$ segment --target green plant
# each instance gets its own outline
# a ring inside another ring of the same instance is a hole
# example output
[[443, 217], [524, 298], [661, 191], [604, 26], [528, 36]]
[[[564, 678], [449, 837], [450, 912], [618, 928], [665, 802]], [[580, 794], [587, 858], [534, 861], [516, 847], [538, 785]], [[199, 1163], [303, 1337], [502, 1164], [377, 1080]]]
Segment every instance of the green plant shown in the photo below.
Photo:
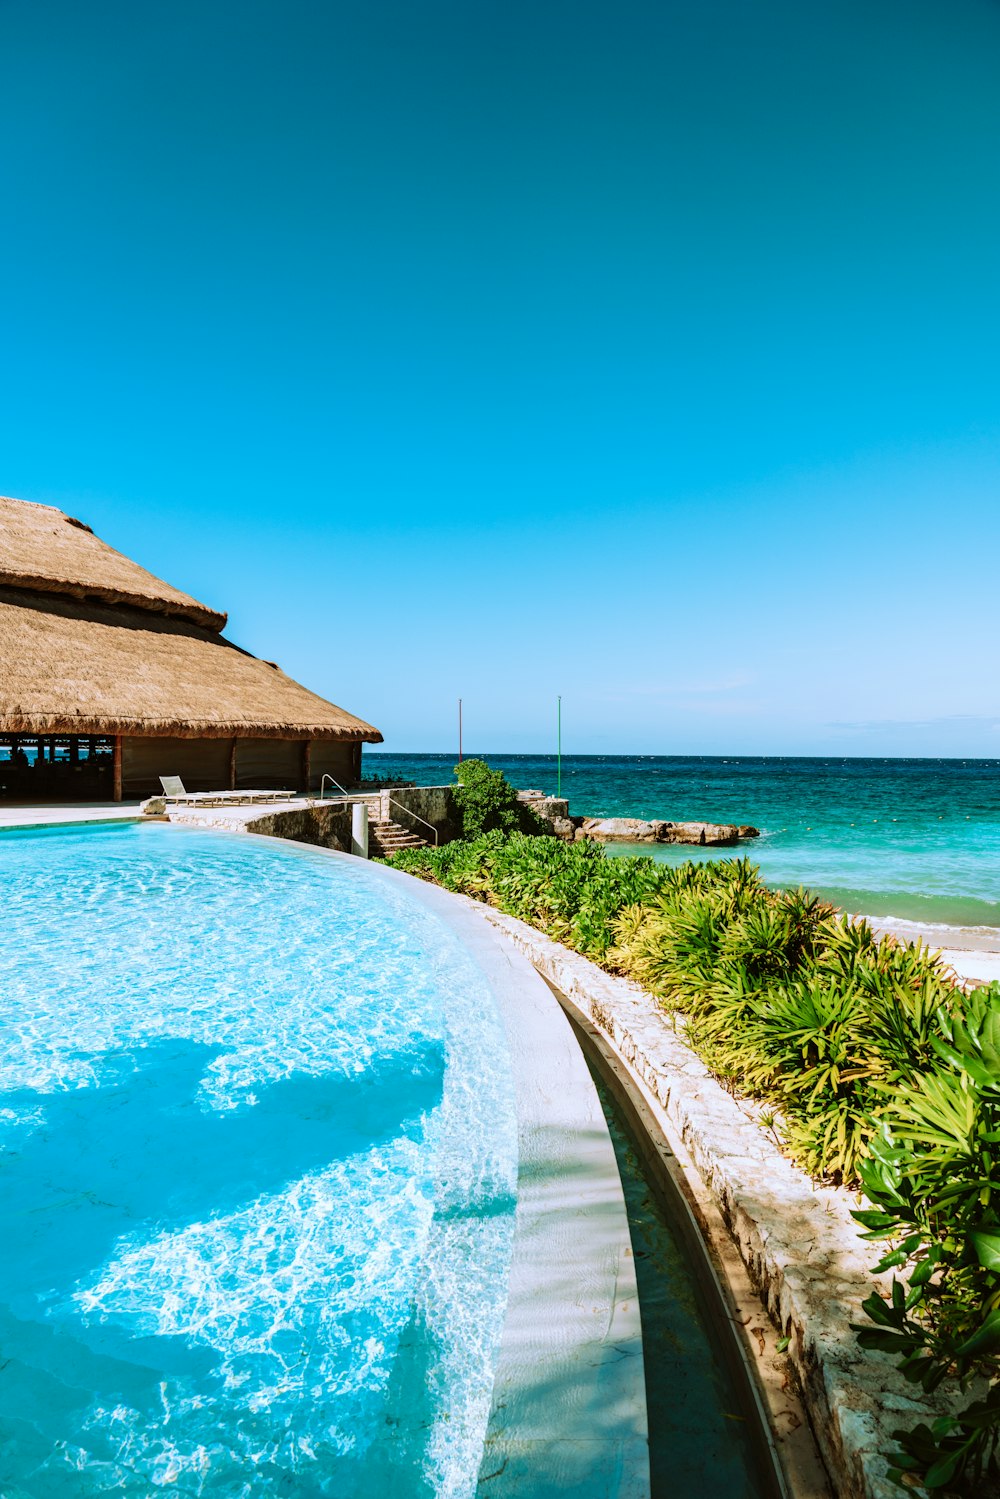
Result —
[[931, 1392], [949, 1377], [965, 1392], [975, 1379], [989, 1387], [961, 1411], [895, 1434], [900, 1449], [893, 1455], [893, 1472], [900, 1481], [912, 1474], [929, 1490], [947, 1488], [962, 1480], [977, 1486], [988, 1472], [996, 1473], [1000, 1422], [1000, 1386], [997, 1382], [1000, 1341], [1000, 986], [993, 984], [965, 996], [956, 990], [939, 1008], [931, 1044], [937, 1061], [896, 1094], [860, 1173], [873, 1208], [855, 1213], [871, 1240], [889, 1240], [888, 1251], [876, 1269], [895, 1272], [889, 1298], [873, 1292], [864, 1309], [875, 1326], [857, 1328], [861, 1345], [895, 1354], [906, 1377]]
[[959, 1412], [897, 1432], [892, 1471], [902, 1485], [974, 1492], [997, 1467], [1000, 1398], [1000, 985], [963, 996], [935, 955], [919, 945], [877, 939], [866, 922], [848, 920], [806, 891], [769, 891], [746, 858], [667, 867], [650, 859], [608, 858], [598, 845], [492, 832], [473, 841], [398, 855], [397, 865], [489, 902], [644, 986], [678, 1016], [692, 1045], [725, 1086], [761, 1101], [767, 1127], [789, 1155], [815, 1177], [863, 1186], [873, 1205], [857, 1213], [869, 1237], [889, 1242], [878, 1271], [907, 1272], [886, 1297], [875, 1292], [864, 1304], [871, 1324], [858, 1330], [862, 1345], [895, 1354], [906, 1377], [931, 1392], [948, 1379], [973, 1398]]
[[462, 821], [463, 838], [472, 840], [489, 831], [532, 831], [540, 826], [533, 812], [518, 800], [517, 792], [500, 771], [494, 770], [483, 760], [469, 759], [454, 767], [458, 783], [455, 795]]

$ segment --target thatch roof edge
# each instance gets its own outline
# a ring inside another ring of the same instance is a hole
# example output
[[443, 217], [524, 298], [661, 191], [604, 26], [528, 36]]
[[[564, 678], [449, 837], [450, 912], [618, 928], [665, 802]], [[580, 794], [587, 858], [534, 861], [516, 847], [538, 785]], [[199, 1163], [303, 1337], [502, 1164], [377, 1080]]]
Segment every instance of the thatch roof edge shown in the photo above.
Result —
[[218, 633], [227, 624], [227, 614], [206, 605], [162, 579], [97, 537], [90, 526], [54, 506], [0, 495], [0, 581], [8, 587], [83, 600], [96, 600], [113, 605], [124, 604], [158, 614], [177, 617]]
[[228, 615], [193, 600], [189, 603], [176, 602], [148, 594], [91, 584], [87, 585], [0, 567], [0, 585], [35, 594], [44, 594], [56, 597], [67, 597], [82, 601], [129, 606], [150, 613], [180, 618], [217, 633], [226, 626]]
[[0, 717], [0, 734], [47, 735], [71, 734], [109, 736], [121, 734], [126, 737], [164, 737], [186, 739], [213, 738], [239, 738], [332, 741], [357, 741], [374, 744], [383, 742], [383, 736], [377, 729], [359, 720], [356, 728], [335, 729], [321, 725], [258, 723], [247, 720], [223, 722], [113, 718], [93, 718], [82, 715], [72, 718], [56, 715], [21, 715], [9, 713]]
[[0, 587], [0, 734], [92, 734], [134, 737], [219, 738], [381, 742], [383, 736], [373, 725], [297, 683], [277, 667], [221, 636], [186, 620], [121, 605], [76, 600]]

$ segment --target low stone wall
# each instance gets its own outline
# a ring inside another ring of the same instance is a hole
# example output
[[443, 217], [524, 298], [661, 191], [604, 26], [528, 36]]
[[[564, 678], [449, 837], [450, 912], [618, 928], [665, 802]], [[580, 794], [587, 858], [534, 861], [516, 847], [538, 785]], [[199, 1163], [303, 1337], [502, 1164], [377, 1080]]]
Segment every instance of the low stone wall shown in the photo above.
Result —
[[433, 842], [427, 824], [435, 828], [441, 845], [461, 836], [462, 825], [452, 786], [392, 788], [380, 793], [383, 817], [396, 822], [429, 842]]
[[245, 831], [253, 834], [273, 836], [350, 853], [352, 819], [351, 808], [342, 804], [310, 806], [291, 810], [263, 812], [245, 824]]
[[276, 837], [349, 853], [351, 849], [351, 808], [341, 803], [313, 805], [302, 803], [296, 806], [269, 810], [265, 807], [242, 805], [207, 807], [203, 805], [169, 807], [166, 812], [166, 819], [175, 824]]
[[546, 832], [565, 841], [573, 841], [577, 834], [577, 826], [580, 820], [570, 818], [568, 801], [563, 798], [547, 796], [539, 792], [518, 792], [518, 799], [539, 817], [546, 826]]
[[867, 1322], [860, 1304], [876, 1284], [869, 1267], [875, 1261], [849, 1212], [858, 1200], [844, 1190], [818, 1187], [782, 1155], [755, 1119], [753, 1105], [738, 1102], [715, 1081], [652, 996], [631, 981], [613, 976], [517, 920], [469, 899], [467, 903], [515, 943], [541, 973], [605, 1034], [629, 1070], [646, 1086], [685, 1145], [705, 1185], [721, 1209], [726, 1224], [772, 1319], [791, 1341], [788, 1350], [830, 1479], [840, 1499], [898, 1499], [899, 1489], [888, 1481], [884, 1453], [892, 1448], [892, 1429], [940, 1414], [945, 1403], [920, 1401], [887, 1356], [862, 1351], [849, 1324]]

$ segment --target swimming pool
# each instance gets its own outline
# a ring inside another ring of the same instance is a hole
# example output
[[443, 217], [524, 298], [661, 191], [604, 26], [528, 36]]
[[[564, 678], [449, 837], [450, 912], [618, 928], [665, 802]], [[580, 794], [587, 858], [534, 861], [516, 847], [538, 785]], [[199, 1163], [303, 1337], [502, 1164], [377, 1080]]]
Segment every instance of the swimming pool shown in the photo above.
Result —
[[514, 1087], [505, 1033], [488, 979], [446, 925], [367, 866], [288, 843], [139, 825], [4, 833], [0, 839], [0, 1421], [0, 1491], [8, 1499], [170, 1492], [187, 1495], [468, 1495], [475, 1489], [505, 1313], [514, 1228], [518, 1145]]

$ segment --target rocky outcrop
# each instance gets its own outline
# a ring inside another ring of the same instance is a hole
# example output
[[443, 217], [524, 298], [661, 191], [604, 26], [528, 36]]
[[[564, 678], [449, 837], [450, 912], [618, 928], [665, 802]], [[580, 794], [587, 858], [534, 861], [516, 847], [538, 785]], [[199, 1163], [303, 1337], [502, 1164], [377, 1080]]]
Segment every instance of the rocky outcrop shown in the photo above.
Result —
[[530, 809], [545, 825], [545, 832], [566, 841], [573, 841], [579, 819], [570, 819], [569, 806], [567, 799], [547, 795], [540, 790], [528, 789], [518, 791], [518, 800]]
[[583, 818], [580, 824], [578, 835], [602, 842], [677, 844], [704, 846], [733, 846], [741, 839], [759, 836], [759, 830], [749, 825], [717, 824], [702, 822], [678, 822], [629, 818]]

